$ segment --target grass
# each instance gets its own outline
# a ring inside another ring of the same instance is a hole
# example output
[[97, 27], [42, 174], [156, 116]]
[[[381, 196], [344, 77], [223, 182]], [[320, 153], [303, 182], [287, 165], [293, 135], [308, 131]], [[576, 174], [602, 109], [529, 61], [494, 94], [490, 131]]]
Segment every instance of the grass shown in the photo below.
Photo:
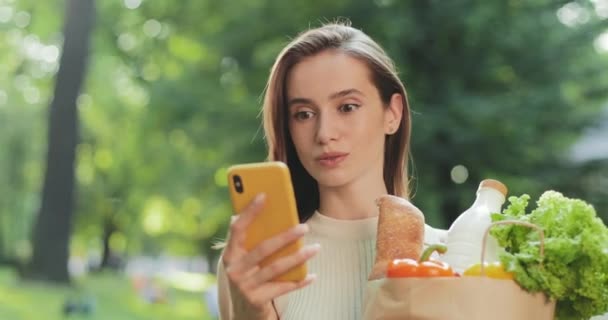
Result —
[[[0, 320], [62, 320], [66, 319], [107, 320], [154, 320], [158, 319], [187, 320], [200, 320], [211, 319], [204, 304], [202, 293], [193, 293], [175, 289], [170, 289], [168, 295], [168, 302], [160, 304], [152, 304], [145, 301], [139, 296], [127, 278], [116, 273], [102, 273], [75, 281], [72, 287], [59, 286], [41, 283], [21, 281], [10, 269], [0, 268]], [[72, 315], [68, 317], [64, 316], [62, 310], [65, 301], [71, 298], [92, 300], [93, 310], [89, 315]]]

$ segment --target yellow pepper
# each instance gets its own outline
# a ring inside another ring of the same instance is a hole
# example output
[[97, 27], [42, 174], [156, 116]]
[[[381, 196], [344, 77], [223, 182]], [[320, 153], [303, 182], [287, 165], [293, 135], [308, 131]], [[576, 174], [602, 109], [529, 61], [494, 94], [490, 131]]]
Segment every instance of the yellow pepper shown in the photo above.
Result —
[[[513, 273], [505, 271], [504, 268], [500, 262], [496, 262], [492, 263], [484, 263], [484, 272], [486, 277], [497, 279], [504, 279], [511, 280], [514, 278]], [[471, 266], [463, 272], [464, 276], [481, 276], [481, 265], [482, 264], [478, 263]]]

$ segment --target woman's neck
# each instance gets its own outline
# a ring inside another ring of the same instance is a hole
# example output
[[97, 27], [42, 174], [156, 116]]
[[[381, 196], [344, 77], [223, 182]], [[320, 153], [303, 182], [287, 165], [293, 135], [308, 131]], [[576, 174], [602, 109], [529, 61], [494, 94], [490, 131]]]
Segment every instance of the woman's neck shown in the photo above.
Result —
[[387, 194], [387, 190], [383, 180], [372, 183], [363, 182], [357, 183], [353, 183], [338, 187], [331, 187], [319, 186], [320, 203], [319, 212], [325, 215], [336, 219], [353, 220], [378, 216], [378, 210], [375, 201], [381, 195]]

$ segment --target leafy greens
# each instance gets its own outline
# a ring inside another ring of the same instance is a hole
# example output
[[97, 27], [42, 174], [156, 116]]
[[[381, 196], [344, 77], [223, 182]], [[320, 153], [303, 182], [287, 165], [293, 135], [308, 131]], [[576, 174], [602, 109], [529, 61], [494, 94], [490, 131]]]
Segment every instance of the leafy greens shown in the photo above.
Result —
[[492, 215], [492, 221], [517, 220], [532, 223], [542, 228], [545, 235], [545, 244], [544, 259], [540, 255], [540, 237], [538, 232], [533, 229], [516, 225], [497, 225], [490, 232], [505, 250], [501, 257], [501, 261], [506, 270], [514, 273], [515, 279], [521, 287], [531, 292], [543, 292], [556, 301], [556, 318], [561, 320], [580, 319], [588, 319], [595, 315], [608, 312], [608, 230], [591, 205], [579, 199], [568, 198], [555, 191], [545, 191], [537, 202], [537, 208], [528, 213], [526, 211], [530, 197], [527, 193], [519, 197], [509, 197], [509, 204], [502, 214], [496, 213]]

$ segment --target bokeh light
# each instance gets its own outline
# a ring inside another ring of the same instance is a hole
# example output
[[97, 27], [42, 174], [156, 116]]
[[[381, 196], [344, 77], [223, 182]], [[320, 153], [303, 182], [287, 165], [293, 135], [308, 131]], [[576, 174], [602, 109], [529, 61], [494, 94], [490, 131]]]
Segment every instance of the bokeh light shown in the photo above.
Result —
[[451, 178], [454, 183], [459, 184], [466, 182], [469, 176], [469, 172], [467, 168], [465, 166], [461, 165], [457, 165], [452, 168], [452, 169], [450, 173]]

